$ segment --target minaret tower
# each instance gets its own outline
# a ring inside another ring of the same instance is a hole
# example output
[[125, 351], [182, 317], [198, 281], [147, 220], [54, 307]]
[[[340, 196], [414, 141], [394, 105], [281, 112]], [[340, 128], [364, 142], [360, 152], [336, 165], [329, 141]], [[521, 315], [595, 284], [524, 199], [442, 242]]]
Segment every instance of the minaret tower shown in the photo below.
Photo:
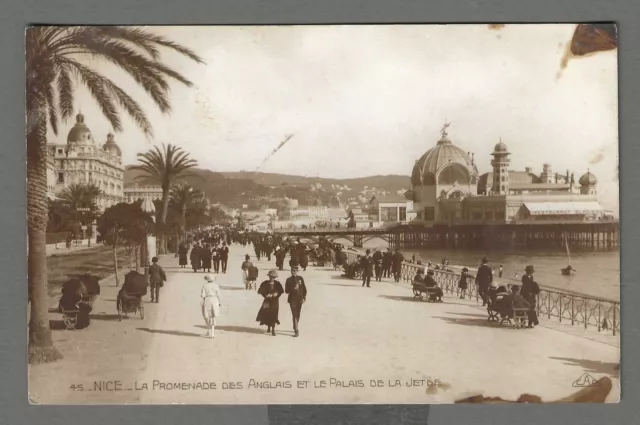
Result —
[[509, 153], [506, 145], [500, 139], [499, 143], [495, 145], [494, 150], [492, 154], [493, 158], [491, 164], [493, 168], [493, 178], [492, 191], [494, 195], [507, 195], [509, 192], [509, 176], [508, 167], [510, 163]]

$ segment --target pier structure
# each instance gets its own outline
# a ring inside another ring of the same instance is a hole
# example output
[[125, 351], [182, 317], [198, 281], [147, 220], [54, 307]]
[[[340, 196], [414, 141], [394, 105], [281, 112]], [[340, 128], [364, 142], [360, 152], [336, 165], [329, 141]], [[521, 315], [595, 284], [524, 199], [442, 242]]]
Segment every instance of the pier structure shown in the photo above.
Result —
[[618, 250], [620, 245], [619, 220], [605, 220], [565, 221], [522, 221], [514, 223], [492, 224], [425, 225], [421, 224], [400, 225], [386, 228], [285, 229], [280, 229], [273, 231], [285, 237], [301, 237], [316, 242], [321, 238], [345, 239], [352, 243], [354, 247], [361, 247], [368, 241], [375, 238], [382, 239], [393, 248], [458, 249], [537, 249], [564, 250], [567, 244], [572, 251], [595, 251]]

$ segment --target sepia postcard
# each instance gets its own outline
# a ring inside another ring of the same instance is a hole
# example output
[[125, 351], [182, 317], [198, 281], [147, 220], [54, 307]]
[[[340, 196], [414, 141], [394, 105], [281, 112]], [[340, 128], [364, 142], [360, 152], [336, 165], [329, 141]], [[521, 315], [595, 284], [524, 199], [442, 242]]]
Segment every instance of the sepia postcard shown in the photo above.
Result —
[[26, 105], [28, 256], [28, 398], [32, 404], [379, 404], [490, 403], [614, 403], [620, 400], [620, 230], [619, 225], [617, 27], [612, 24], [477, 24], [467, 25], [179, 26], [33, 26], [26, 29]]

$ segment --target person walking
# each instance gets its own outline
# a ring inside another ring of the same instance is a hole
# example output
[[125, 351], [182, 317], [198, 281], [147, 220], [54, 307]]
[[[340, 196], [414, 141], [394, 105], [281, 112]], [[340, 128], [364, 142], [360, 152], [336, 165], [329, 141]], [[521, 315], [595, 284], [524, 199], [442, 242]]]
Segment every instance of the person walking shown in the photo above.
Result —
[[483, 301], [483, 306], [487, 305], [487, 295], [488, 289], [490, 285], [493, 281], [493, 275], [491, 267], [488, 264], [488, 260], [485, 256], [482, 260], [482, 263], [477, 272], [475, 281], [478, 286], [478, 293]]
[[402, 254], [399, 249], [400, 248], [396, 248], [395, 253], [394, 255], [393, 253], [392, 263], [393, 273], [395, 282], [399, 282], [401, 277], [402, 267], [402, 263], [403, 265], [404, 258]]
[[212, 252], [209, 243], [205, 244], [201, 251], [202, 263], [202, 267], [203, 271], [205, 271], [209, 273], [211, 272], [212, 264]]
[[272, 336], [276, 336], [275, 331], [275, 326], [280, 324], [278, 317], [279, 311], [279, 298], [284, 292], [284, 291], [280, 282], [276, 280], [278, 273], [275, 269], [268, 272], [269, 280], [263, 281], [260, 286], [258, 292], [264, 299], [260, 309], [256, 317], [256, 321], [260, 323], [260, 325], [267, 325], [267, 333], [271, 333]]
[[378, 249], [374, 249], [373, 258], [376, 281], [380, 282], [382, 277], [382, 267], [383, 255]]
[[306, 269], [308, 265], [308, 256], [309, 250], [306, 244], [302, 243], [301, 242], [298, 246], [299, 253], [298, 256], [299, 260], [299, 264], [303, 271], [306, 271]]
[[191, 250], [190, 259], [193, 271], [196, 272], [202, 267], [201, 248], [199, 244], [199, 242], [196, 242]]
[[539, 323], [536, 311], [537, 301], [537, 297], [540, 292], [539, 284], [533, 280], [534, 266], [529, 264], [525, 269], [525, 273], [522, 277], [522, 283], [521, 294], [524, 299], [529, 303], [531, 307], [528, 314], [528, 327], [531, 328], [538, 325]]
[[215, 282], [215, 276], [208, 274], [204, 276], [205, 282], [201, 290], [201, 303], [202, 313], [207, 329], [207, 333], [203, 336], [211, 338], [214, 338], [215, 327], [216, 323], [216, 318], [220, 316], [221, 305], [222, 303], [220, 294], [221, 292], [219, 287]]
[[251, 289], [251, 284], [249, 272], [250, 272], [250, 269], [254, 267], [253, 263], [250, 261], [250, 257], [247, 253], [245, 256], [245, 261], [242, 263], [241, 268], [243, 272], [243, 280], [245, 287], [247, 290]]
[[384, 253], [382, 261], [382, 277], [387, 278], [391, 277], [391, 269], [393, 261], [393, 253], [391, 252], [391, 248], [387, 248], [387, 251]]
[[370, 288], [370, 282], [373, 275], [373, 259], [371, 256], [371, 251], [367, 248], [365, 256], [361, 258], [362, 274], [362, 278], [363, 280], [362, 287], [366, 286]]
[[163, 269], [158, 263], [158, 258], [153, 256], [152, 260], [152, 264], [149, 268], [149, 279], [151, 291], [151, 302], [159, 303], [159, 298], [160, 288], [163, 287], [164, 283], [167, 279], [166, 274]]
[[185, 267], [188, 263], [188, 257], [187, 259], [188, 249], [189, 251], [188, 245], [184, 242], [182, 242], [179, 246], [178, 250], [179, 260], [179, 265], [181, 268], [185, 268]]
[[224, 241], [222, 247], [220, 251], [221, 265], [222, 273], [226, 274], [229, 251], [229, 248], [226, 243]]
[[285, 291], [288, 295], [288, 300], [292, 314], [294, 337], [299, 337], [299, 324], [302, 305], [306, 302], [307, 290], [303, 277], [298, 275], [299, 269], [298, 265], [291, 268], [291, 276], [285, 281]]
[[464, 299], [466, 295], [466, 291], [468, 287], [468, 281], [467, 283], [468, 273], [468, 268], [464, 267], [461, 272], [461, 275], [458, 283], [458, 287], [460, 290], [460, 299]]
[[503, 266], [504, 265], [500, 264], [499, 269], [499, 278], [502, 278], [503, 276]]
[[220, 269], [220, 247], [221, 246], [217, 245], [212, 248], [212, 260], [214, 269], [214, 273], [219, 273]]

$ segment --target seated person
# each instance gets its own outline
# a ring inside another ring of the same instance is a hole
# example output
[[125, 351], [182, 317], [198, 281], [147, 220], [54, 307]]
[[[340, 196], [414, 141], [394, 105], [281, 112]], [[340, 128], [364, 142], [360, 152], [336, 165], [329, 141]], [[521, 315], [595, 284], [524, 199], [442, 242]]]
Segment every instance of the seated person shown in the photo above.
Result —
[[438, 302], [442, 302], [442, 299], [443, 293], [442, 289], [438, 287], [437, 283], [434, 278], [434, 272], [433, 270], [429, 270], [425, 279], [425, 283], [428, 288], [435, 288], [435, 290], [432, 296], [433, 297], [435, 297]]
[[510, 304], [510, 313], [509, 317], [513, 318], [514, 314], [513, 309], [530, 309], [531, 305], [520, 293], [520, 287], [515, 284], [512, 288], [512, 293], [509, 298]]
[[509, 293], [503, 284], [495, 289], [494, 293], [492, 296], [492, 309], [496, 311], [500, 312], [502, 317], [508, 317], [509, 313], [511, 309], [509, 298]]
[[131, 271], [125, 275], [125, 280], [122, 287], [118, 293], [117, 302], [119, 303], [125, 300], [132, 299], [138, 300], [147, 293], [147, 285], [146, 276], [135, 271]]
[[76, 318], [76, 329], [82, 329], [87, 327], [90, 323], [89, 313], [92, 311], [91, 305], [83, 301], [86, 296], [86, 289], [80, 280], [74, 278], [64, 284], [63, 287], [62, 296], [59, 303], [59, 307], [61, 311], [77, 311]]
[[424, 284], [425, 282], [424, 270], [422, 269], [418, 269], [417, 273], [413, 279], [413, 283], [420, 283]]

